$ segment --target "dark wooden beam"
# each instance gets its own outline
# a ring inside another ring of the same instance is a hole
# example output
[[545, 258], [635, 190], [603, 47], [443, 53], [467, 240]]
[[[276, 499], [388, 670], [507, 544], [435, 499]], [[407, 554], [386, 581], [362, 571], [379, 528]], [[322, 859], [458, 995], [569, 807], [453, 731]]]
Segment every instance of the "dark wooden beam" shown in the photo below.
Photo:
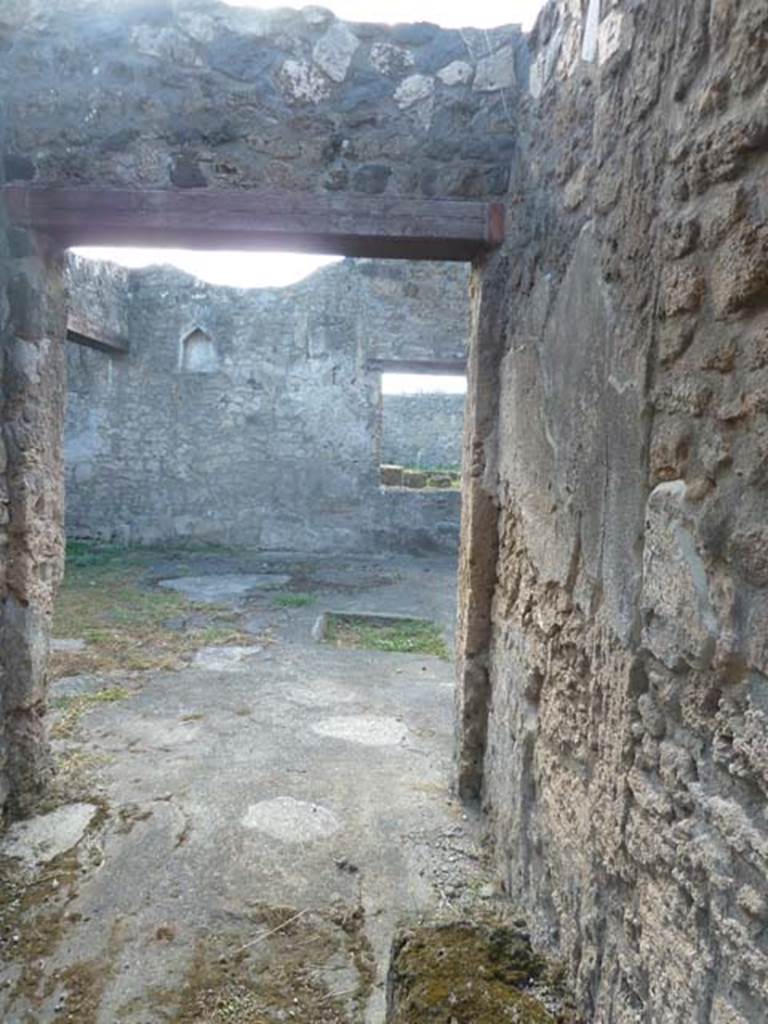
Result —
[[129, 344], [127, 340], [111, 330], [102, 326], [96, 325], [77, 314], [70, 312], [67, 327], [67, 340], [91, 348], [113, 355], [126, 355], [129, 350]]
[[420, 373], [434, 375], [452, 375], [461, 376], [466, 373], [467, 359], [443, 360], [376, 359], [367, 359], [365, 365], [368, 370], [381, 372], [404, 373]]
[[43, 233], [59, 246], [98, 245], [168, 247], [210, 250], [280, 250], [364, 257], [467, 261], [499, 245], [504, 239], [505, 209], [502, 203], [440, 199], [429, 200], [340, 194], [268, 193], [252, 190], [219, 191], [212, 189], [166, 190], [22, 187], [5, 186], [1, 189], [11, 223]]

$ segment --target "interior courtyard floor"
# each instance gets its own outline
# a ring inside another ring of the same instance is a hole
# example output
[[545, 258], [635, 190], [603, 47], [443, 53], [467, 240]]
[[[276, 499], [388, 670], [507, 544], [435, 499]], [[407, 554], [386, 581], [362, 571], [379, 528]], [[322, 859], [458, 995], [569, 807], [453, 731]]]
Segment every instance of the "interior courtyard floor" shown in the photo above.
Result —
[[[313, 638], [313, 626], [325, 610], [422, 616], [440, 625], [450, 650], [455, 607], [455, 562], [448, 558], [307, 556], [205, 550], [156, 554], [142, 577], [142, 586], [154, 591], [164, 579], [192, 579], [193, 610], [169, 625], [180, 631], [206, 617], [206, 600], [228, 607], [238, 623], [240, 642], [202, 646], [171, 669], [65, 673], [51, 686], [53, 747], [59, 770], [55, 802], [42, 806], [37, 816], [8, 830], [1, 848], [5, 891], [0, 902], [0, 1018], [8, 1024], [65, 1020], [85, 1024], [236, 1021], [371, 1022], [384, 1020], [385, 976], [396, 923], [438, 913], [461, 916], [469, 904], [496, 899], [476, 820], [451, 794], [453, 735], [453, 669], [449, 657], [340, 647]], [[74, 635], [58, 643], [61, 658], [84, 645]], [[257, 583], [238, 591], [237, 580], [250, 575]]]

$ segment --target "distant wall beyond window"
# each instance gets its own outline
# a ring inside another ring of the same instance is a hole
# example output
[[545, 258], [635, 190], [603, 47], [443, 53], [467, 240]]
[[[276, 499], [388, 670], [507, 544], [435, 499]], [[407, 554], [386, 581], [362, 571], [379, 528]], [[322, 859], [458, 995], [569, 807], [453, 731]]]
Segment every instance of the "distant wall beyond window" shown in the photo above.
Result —
[[462, 439], [465, 398], [463, 394], [422, 393], [401, 395], [384, 395], [382, 401], [382, 434], [381, 463], [426, 468], [459, 468], [461, 461]]

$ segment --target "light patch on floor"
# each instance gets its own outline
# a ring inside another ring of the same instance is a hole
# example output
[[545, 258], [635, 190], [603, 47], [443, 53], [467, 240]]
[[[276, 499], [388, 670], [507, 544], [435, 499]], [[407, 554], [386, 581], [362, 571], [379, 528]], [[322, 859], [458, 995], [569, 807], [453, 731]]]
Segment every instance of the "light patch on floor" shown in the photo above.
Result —
[[213, 671], [246, 671], [250, 668], [244, 662], [251, 657], [261, 652], [262, 648], [258, 645], [250, 646], [236, 646], [212, 646], [203, 648], [196, 653], [193, 663], [195, 667]]
[[354, 691], [329, 680], [317, 680], [310, 684], [293, 684], [287, 691], [286, 695], [290, 701], [309, 707], [321, 707], [353, 702], [359, 699], [359, 695]]
[[86, 646], [86, 641], [81, 638], [52, 638], [50, 642], [50, 649], [52, 653], [76, 653], [85, 650]]
[[331, 811], [317, 804], [297, 800], [291, 797], [279, 797], [250, 805], [241, 821], [244, 828], [257, 830], [283, 842], [290, 843], [301, 843], [329, 837], [340, 829], [341, 823]]
[[159, 586], [182, 594], [191, 600], [204, 603], [219, 603], [239, 600], [256, 591], [276, 590], [285, 587], [292, 580], [288, 574], [219, 574], [207, 576], [192, 576], [161, 580]]
[[311, 729], [317, 734], [375, 747], [382, 746], [399, 745], [407, 738], [408, 730], [403, 723], [392, 717], [368, 716], [360, 715], [328, 718], [314, 724]]
[[47, 814], [35, 817], [11, 826], [0, 847], [0, 855], [19, 859], [30, 867], [48, 863], [58, 856], [70, 850], [81, 840], [97, 811], [97, 806], [87, 803], [75, 803], [58, 808]]

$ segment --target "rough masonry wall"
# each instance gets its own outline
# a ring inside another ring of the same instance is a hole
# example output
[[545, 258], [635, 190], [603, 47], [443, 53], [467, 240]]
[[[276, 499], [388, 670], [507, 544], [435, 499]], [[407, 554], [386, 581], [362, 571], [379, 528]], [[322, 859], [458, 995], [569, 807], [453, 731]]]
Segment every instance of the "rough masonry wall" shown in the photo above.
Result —
[[185, 539], [297, 550], [455, 550], [458, 543], [459, 498], [458, 494], [383, 494], [378, 481], [380, 373], [368, 367], [371, 359], [450, 360], [465, 356], [469, 329], [468, 270], [460, 265], [351, 260], [325, 268], [290, 288], [240, 290], [209, 285], [167, 267], [130, 271], [71, 257], [69, 283], [72, 309], [106, 321], [129, 340], [129, 354], [112, 356], [73, 344], [68, 345], [69, 389], [66, 436], [67, 530], [70, 535], [143, 542]]
[[515, 208], [504, 286], [487, 281], [480, 312], [505, 339], [497, 390], [500, 411], [495, 444], [499, 546], [489, 660], [491, 693], [483, 800], [492, 817], [500, 866], [513, 897], [524, 902], [539, 937], [560, 946], [574, 972], [579, 998], [589, 1022], [757, 1024], [768, 1007], [768, 563], [768, 9], [762, 0], [657, 0], [589, 3], [586, 25], [567, 2], [547, 7], [532, 38], [533, 68], [526, 151], [513, 170], [512, 194], [529, 197]]
[[66, 260], [68, 315], [68, 326], [87, 337], [96, 332], [103, 339], [117, 340], [122, 347], [129, 342], [132, 280], [130, 270], [109, 261], [83, 259], [68, 253]]
[[458, 469], [461, 464], [465, 395], [427, 392], [414, 394], [386, 394], [382, 396], [381, 463], [426, 468], [445, 468]]
[[50, 617], [53, 598], [63, 565], [63, 498], [61, 486], [61, 424], [63, 417], [65, 367], [63, 337], [66, 314], [58, 259], [46, 253], [24, 232], [8, 229], [0, 212], [0, 816], [4, 808], [23, 814], [40, 790], [50, 772], [43, 726]]
[[0, 88], [7, 101], [6, 179], [37, 184], [228, 189], [232, 187], [450, 197], [503, 195], [507, 189], [509, 157], [516, 145], [515, 125], [510, 122], [506, 93], [525, 72], [524, 36], [514, 25], [490, 31], [445, 30], [429, 24], [391, 26], [341, 22], [321, 7], [268, 11], [232, 7], [203, 0], [128, 0], [107, 4], [99, 0], [13, 1], [5, 17], [10, 26], [0, 68]]
[[[6, 581], [10, 515], [9, 504], [8, 460], [5, 439], [6, 393], [5, 362], [10, 350], [11, 340], [11, 329], [8, 302], [8, 284], [11, 265], [7, 222], [3, 213], [0, 209], [0, 637], [4, 629], [5, 610], [8, 594]], [[10, 781], [8, 775], [8, 746], [5, 696], [8, 683], [6, 659], [0, 650], [0, 807], [5, 807], [10, 791]], [[0, 99], [0, 139], [2, 139], [4, 120], [4, 108]], [[0, 181], [2, 181], [2, 168], [0, 168]]]

